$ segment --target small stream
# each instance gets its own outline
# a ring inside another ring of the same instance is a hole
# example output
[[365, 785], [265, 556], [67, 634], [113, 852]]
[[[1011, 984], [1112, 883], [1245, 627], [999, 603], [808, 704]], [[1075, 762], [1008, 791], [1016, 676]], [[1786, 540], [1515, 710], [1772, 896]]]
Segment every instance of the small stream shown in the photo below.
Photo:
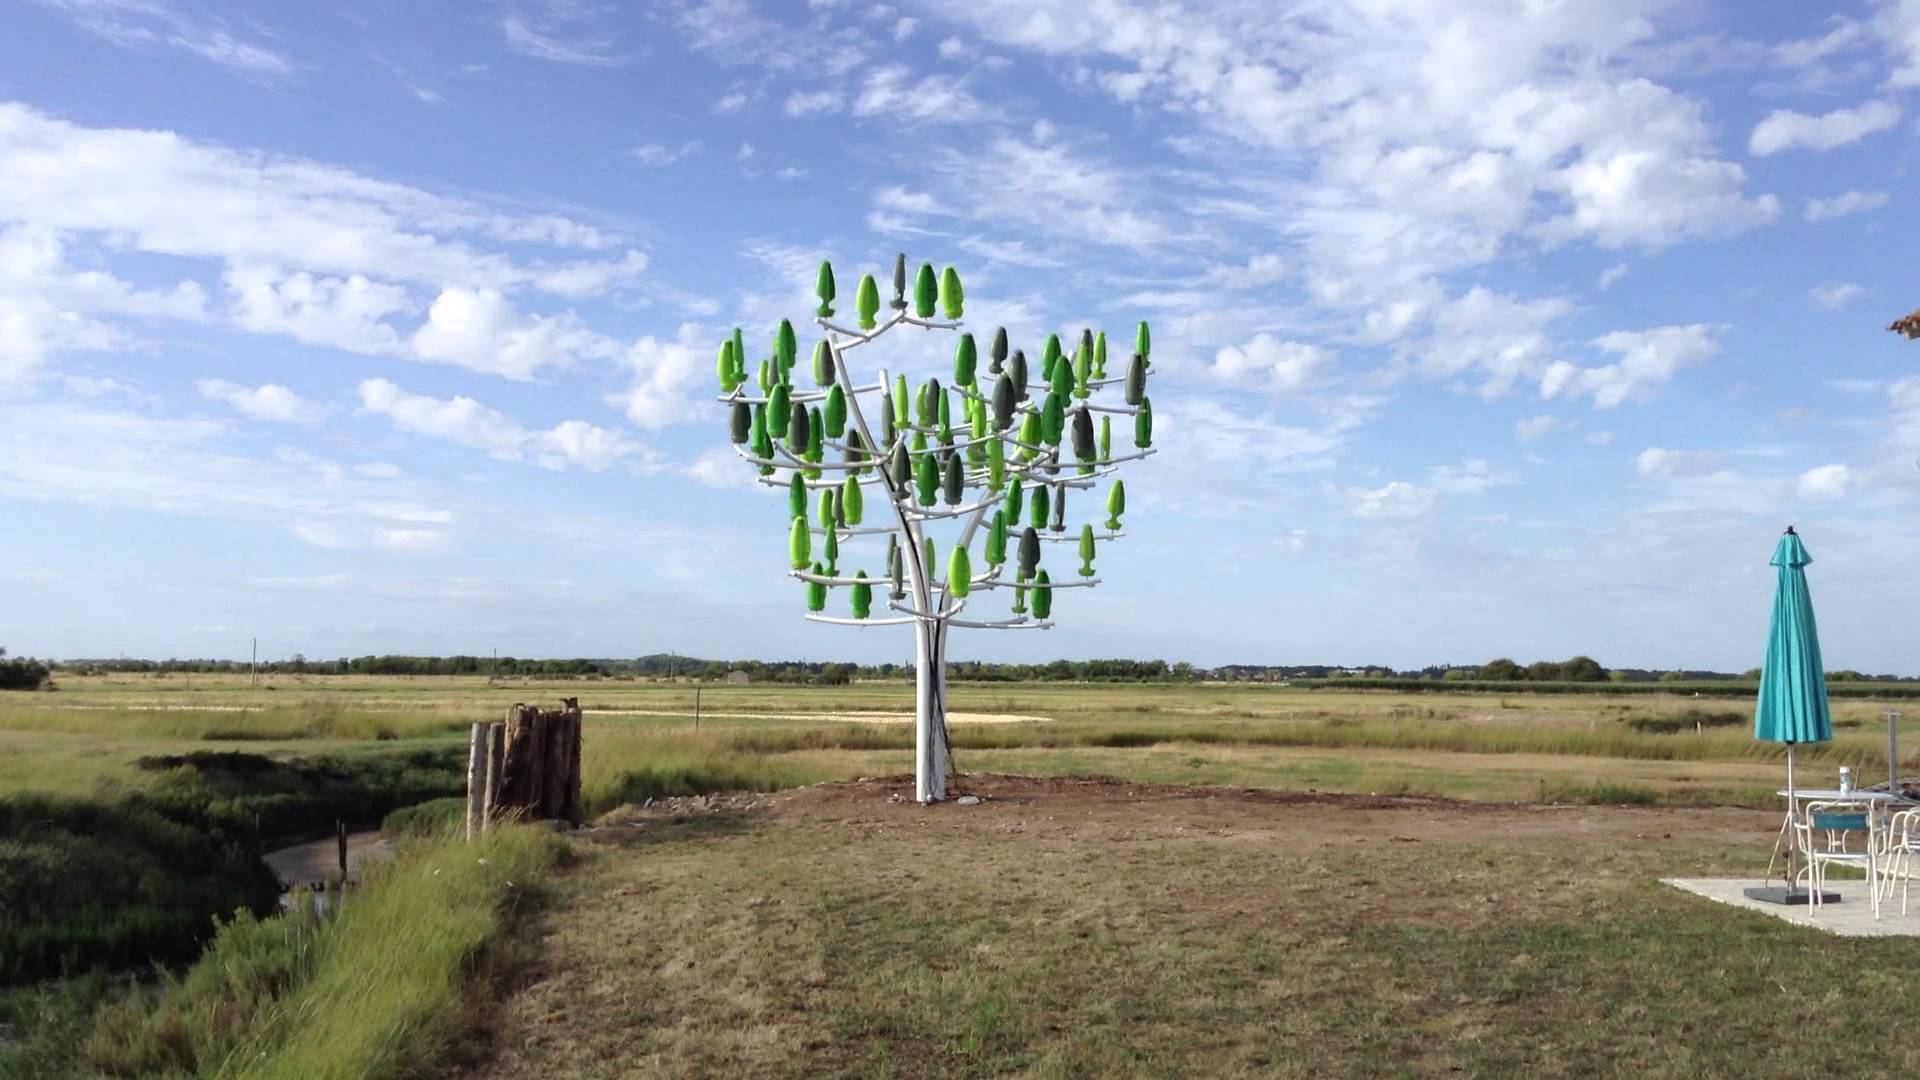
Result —
[[[339, 876], [338, 837], [328, 837], [271, 850], [262, 859], [275, 874], [284, 889], [306, 886], [319, 891], [337, 889]], [[376, 829], [347, 834], [348, 883], [352, 884], [360, 881], [360, 871], [366, 860], [390, 857], [393, 852], [391, 843]]]

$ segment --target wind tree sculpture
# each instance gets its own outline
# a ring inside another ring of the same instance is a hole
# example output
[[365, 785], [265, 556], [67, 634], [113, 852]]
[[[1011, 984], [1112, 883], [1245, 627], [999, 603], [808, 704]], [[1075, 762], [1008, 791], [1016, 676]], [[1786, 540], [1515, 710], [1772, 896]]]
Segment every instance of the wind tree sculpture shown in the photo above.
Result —
[[[851, 626], [914, 626], [916, 646], [915, 768], [917, 800], [926, 804], [946, 798], [950, 753], [945, 720], [947, 636], [950, 629], [1051, 629], [1055, 590], [1098, 586], [1094, 565], [1099, 544], [1123, 537], [1124, 483], [1116, 478], [1105, 493], [1105, 522], [1068, 528], [1068, 492], [1089, 491], [1123, 464], [1152, 456], [1152, 406], [1144, 390], [1151, 365], [1149, 325], [1141, 321], [1124, 372], [1108, 377], [1106, 334], [1084, 329], [1070, 355], [1052, 334], [1032, 369], [1023, 350], [1010, 351], [1005, 328], [995, 330], [981, 371], [979, 344], [963, 327], [964, 293], [957, 271], [921, 265], [909, 289], [906, 255], [894, 263], [890, 313], [882, 316], [879, 286], [872, 274], [861, 276], [855, 296], [857, 330], [835, 322], [836, 281], [830, 262], [821, 264], [816, 285], [819, 338], [811, 354], [812, 389], [800, 389], [796, 377], [798, 338], [790, 319], [779, 323], [768, 357], [750, 374], [742, 331], [737, 328], [718, 350], [719, 401], [729, 407], [731, 443], [764, 485], [788, 488], [790, 575], [804, 584], [809, 621]], [[857, 382], [846, 364], [848, 354], [903, 326], [959, 332], [950, 382], [931, 377], [911, 388], [908, 374], [880, 368], [872, 382]], [[1076, 544], [1077, 580], [1054, 580], [1041, 562], [1047, 542]], [[1001, 619], [963, 618], [977, 593], [1011, 589], [1011, 614]], [[881, 570], [847, 572], [848, 547], [877, 545], [885, 537]], [[1114, 416], [1131, 419], [1134, 449], [1115, 454], [1112, 444]], [[852, 617], [824, 615], [829, 590], [849, 589]], [[1123, 387], [1124, 405], [1095, 405], [1093, 395], [1115, 385]], [[871, 617], [875, 586], [885, 588], [892, 617]], [[931, 533], [938, 528], [953, 536], [942, 548]], [[885, 507], [872, 506], [865, 490], [884, 497]], [[938, 576], [940, 550], [946, 550], [945, 578]], [[972, 544], [985, 531], [977, 561]]]

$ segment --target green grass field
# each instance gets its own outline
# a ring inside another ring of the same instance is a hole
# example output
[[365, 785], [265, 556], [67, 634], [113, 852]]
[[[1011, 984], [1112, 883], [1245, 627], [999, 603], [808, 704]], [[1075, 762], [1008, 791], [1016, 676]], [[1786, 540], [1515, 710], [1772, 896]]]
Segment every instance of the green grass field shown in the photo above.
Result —
[[[1780, 748], [1753, 742], [1744, 703], [1679, 694], [1408, 693], [1251, 685], [955, 684], [954, 762], [963, 773], [1122, 778], [1177, 793], [1239, 788], [1514, 804], [1486, 812], [1434, 802], [1381, 825], [1410, 842], [1306, 843], [1332, 808], [1277, 808], [1234, 795], [1191, 806], [1147, 799], [1116, 813], [1101, 799], [1029, 800], [1032, 816], [862, 817], [891, 804], [870, 784], [846, 813], [692, 813], [676, 796], [781, 790], [909, 771], [911, 686], [699, 686], [684, 682], [562, 680], [491, 685], [483, 678], [119, 676], [64, 678], [55, 692], [0, 695], [0, 806], [56, 805], [64, 815], [137, 806], [205, 834], [218, 858], [344, 815], [361, 822], [457, 786], [467, 724], [500, 718], [509, 704], [579, 697], [586, 710], [584, 795], [594, 817], [659, 799], [654, 826], [573, 844], [588, 860], [556, 881], [551, 911], [520, 931], [552, 979], [524, 990], [580, 1048], [560, 1054], [529, 1030], [515, 1049], [468, 1040], [461, 1068], [484, 1075], [663, 1075], [736, 1060], [763, 1074], [1414, 1072], [1479, 1074], [1715, 1071], [1738, 1060], [1719, 1032], [1758, 1032], [1780, 1000], [1737, 992], [1775, 967], [1839, 976], [1867, 954], [1718, 913], [1653, 888], [1654, 875], [1744, 867], [1768, 840], [1765, 812], [1784, 776]], [[47, 1048], [89, 1046], [94, 1066], [136, 1076], [149, 1060], [196, 1075], [243, 1074], [208, 1061], [262, 1035], [215, 1029], [220, 984], [192, 969], [181, 989], [126, 1005], [124, 980], [74, 979], [0, 992], [0, 1022], [26, 1034], [0, 1042], [0, 1075], [50, 1075], [82, 1065]], [[452, 1037], [479, 1007], [470, 971], [421, 992], [422, 1025], [395, 1029], [306, 998], [316, 1022], [379, 1076]], [[80, 895], [111, 895], [110, 858], [71, 863], [90, 817], [59, 832], [24, 826], [0, 837], [0, 868], [54, 875]], [[1884, 700], [1835, 700], [1836, 740], [1800, 753], [1809, 784], [1849, 763], [1866, 783], [1885, 776]], [[1819, 1036], [1769, 1057], [1761, 1075], [1789, 1075], [1866, 1037], [1852, 1025], [1794, 1013]], [[181, 920], [211, 931], [207, 897], [187, 890], [134, 924], [171, 933], [153, 959], [177, 959]], [[1562, 885], [1532, 892], [1508, 923], [1467, 902], [1415, 911], [1411, 898], [1494, 895], [1536, 872]], [[142, 941], [96, 907], [87, 916], [117, 938], [71, 956], [137, 972]], [[578, 982], [616, 1007], [603, 1044], [582, 1005], [536, 998]], [[1592, 1029], [1612, 1014], [1637, 1016], [1646, 1036], [1603, 1047]], [[1920, 744], [1920, 715], [1902, 730], [1910, 773]], [[926, 873], [903, 872], [924, 844], [939, 845]], [[1672, 983], [1667, 970], [1709, 972], [1699, 987]], [[390, 925], [339, 934], [406, 934], [403, 913]], [[269, 994], [277, 1010], [301, 991], [290, 981]], [[440, 819], [437, 808], [410, 816], [409, 834]], [[1228, 894], [1191, 911], [1195, 888]], [[45, 919], [35, 940], [69, 941]], [[305, 1046], [281, 1031], [272, 1047]]]

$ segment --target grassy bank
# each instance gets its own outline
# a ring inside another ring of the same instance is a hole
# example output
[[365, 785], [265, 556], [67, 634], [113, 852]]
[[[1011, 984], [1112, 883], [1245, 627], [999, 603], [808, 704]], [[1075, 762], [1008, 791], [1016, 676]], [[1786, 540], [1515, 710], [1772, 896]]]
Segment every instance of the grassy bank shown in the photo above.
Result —
[[104, 783], [90, 796], [17, 794], [0, 797], [0, 985], [105, 967], [123, 969], [190, 960], [213, 930], [213, 918], [240, 909], [263, 913], [274, 905], [278, 886], [258, 857], [274, 838], [332, 827], [336, 819], [367, 826], [397, 807], [462, 790], [464, 775], [456, 748], [372, 746], [309, 758], [272, 756], [238, 751], [190, 751], [135, 759], [130, 780]]
[[[201, 959], [184, 974], [107, 1005], [92, 1022], [90, 1034], [64, 1042], [42, 1035], [0, 1057], [0, 1075], [45, 1076], [65, 1075], [332, 1078], [372, 1078], [411, 1075], [457, 1034], [467, 1010], [485, 986], [490, 961], [513, 919], [533, 903], [562, 852], [562, 842], [540, 829], [501, 828], [473, 845], [454, 840], [423, 841], [372, 873], [334, 919], [301, 914], [262, 920], [242, 913], [223, 925]], [[12, 1007], [61, 1014], [62, 1002], [16, 993]], [[67, 1035], [78, 1035], [83, 1025], [69, 1020]], [[74, 982], [66, 993], [83, 994], [84, 985]], [[85, 1009], [64, 1008], [69, 1019]]]

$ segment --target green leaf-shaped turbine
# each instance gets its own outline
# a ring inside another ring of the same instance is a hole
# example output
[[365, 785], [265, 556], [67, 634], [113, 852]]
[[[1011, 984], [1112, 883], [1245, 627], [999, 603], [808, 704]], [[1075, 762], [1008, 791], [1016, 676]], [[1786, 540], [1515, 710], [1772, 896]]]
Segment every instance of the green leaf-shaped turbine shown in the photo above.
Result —
[[720, 347], [716, 363], [716, 369], [722, 393], [732, 393], [737, 386], [731, 340], [724, 340]]
[[849, 476], [843, 481], [839, 503], [840, 510], [846, 525], [857, 526], [863, 522], [863, 496], [860, 482], [853, 476]]
[[972, 572], [970, 557], [966, 546], [956, 544], [949, 559], [947, 581], [949, 594], [957, 598], [964, 598], [970, 593]]
[[823, 260], [818, 271], [816, 283], [816, 296], [821, 300], [815, 314], [822, 319], [830, 317], [835, 313], [831, 303], [836, 297], [834, 276], [830, 262]]
[[823, 419], [826, 436], [839, 440], [846, 432], [847, 407], [845, 394], [841, 386], [835, 383], [829, 390], [823, 412]]
[[795, 470], [790, 476], [789, 493], [789, 509], [790, 517], [804, 519], [808, 514], [807, 491], [803, 477], [799, 471]]
[[790, 372], [797, 360], [797, 338], [790, 320], [782, 319], [777, 329], [774, 344], [775, 356], [784, 371]]
[[1142, 354], [1135, 353], [1130, 359], [1125, 381], [1125, 400], [1127, 404], [1137, 406], [1145, 396], [1146, 374], [1146, 361]]
[[790, 534], [790, 559], [793, 569], [805, 570], [811, 562], [811, 546], [809, 529], [804, 507], [804, 495], [803, 493], [802, 512], [793, 518]]
[[1008, 535], [1007, 522], [1004, 510], [995, 509], [985, 544], [985, 560], [990, 567], [1003, 564], [1006, 559], [1006, 546]]
[[977, 361], [976, 345], [973, 336], [969, 333], [962, 333], [956, 348], [954, 367], [954, 385], [965, 387], [974, 384]]
[[812, 372], [816, 385], [823, 387], [835, 383], [833, 356], [827, 341], [823, 339], [818, 341], [812, 355]]
[[922, 264], [916, 276], [914, 286], [914, 302], [916, 314], [922, 319], [932, 319], [936, 313], [938, 288], [936, 274], [930, 264]]
[[[826, 584], [810, 581], [806, 584], [807, 607], [810, 612], [821, 612], [825, 607], [827, 589]], [[812, 573], [823, 576], [826, 572], [818, 562], [812, 565]]]
[[947, 458], [944, 470], [943, 483], [943, 500], [950, 506], [958, 505], [964, 492], [964, 471], [961, 456], [952, 453]]
[[940, 301], [946, 318], [951, 321], [957, 321], [963, 317], [964, 303], [964, 294], [959, 276], [954, 268], [950, 266], [943, 270], [940, 282]]
[[939, 470], [933, 453], [921, 453], [916, 463], [916, 493], [918, 504], [924, 507], [934, 505], [940, 483]]
[[1029, 520], [1034, 528], [1041, 529], [1047, 527], [1050, 509], [1049, 502], [1049, 487], [1042, 485], [1035, 488], [1030, 498], [1029, 503], [1031, 513]]
[[1081, 564], [1079, 572], [1082, 577], [1092, 577], [1095, 573], [1093, 562], [1095, 555], [1095, 539], [1092, 527], [1089, 523], [1083, 525], [1079, 539], [1078, 547]]
[[783, 434], [789, 431], [793, 411], [790, 400], [790, 392], [786, 384], [776, 384], [769, 395], [768, 402], [768, 421], [771, 432], [775, 434]]
[[730, 430], [731, 442], [736, 445], [746, 444], [751, 436], [753, 410], [746, 402], [735, 401], [730, 410]]
[[1106, 527], [1109, 531], [1119, 531], [1122, 526], [1121, 519], [1126, 507], [1126, 500], [1123, 480], [1116, 479], [1109, 493], [1106, 504], [1108, 515]]
[[865, 571], [856, 571], [856, 581], [851, 591], [853, 614], [856, 619], [867, 619], [871, 613], [872, 597], [872, 585], [867, 581]]
[[1135, 446], [1141, 449], [1150, 448], [1152, 440], [1152, 412], [1150, 399], [1143, 398], [1139, 405], [1135, 418]]
[[1052, 596], [1049, 574], [1044, 570], [1040, 570], [1036, 576], [1033, 588], [1032, 607], [1034, 618], [1045, 621], [1051, 616]]
[[871, 274], [863, 275], [857, 288], [856, 303], [860, 330], [873, 330], [877, 324], [876, 314], [879, 308], [879, 296], [877, 284]]

